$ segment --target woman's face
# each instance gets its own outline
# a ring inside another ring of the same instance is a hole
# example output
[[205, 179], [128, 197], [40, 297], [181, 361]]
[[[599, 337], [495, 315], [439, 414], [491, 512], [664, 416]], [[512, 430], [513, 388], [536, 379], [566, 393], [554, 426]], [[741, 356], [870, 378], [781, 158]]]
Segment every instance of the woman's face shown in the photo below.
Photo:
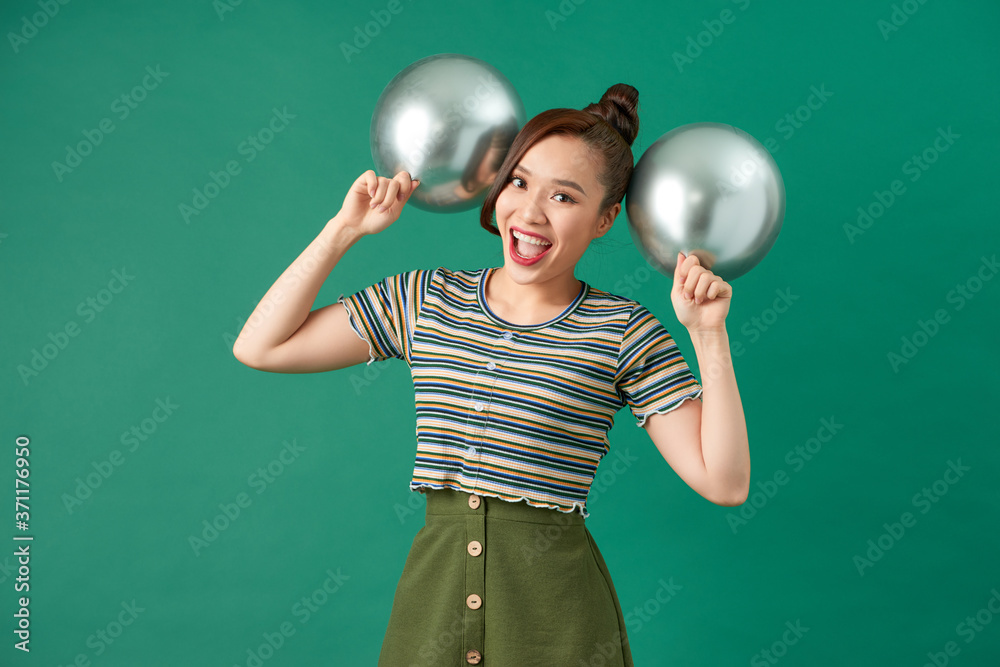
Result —
[[[603, 216], [597, 208], [605, 194], [604, 187], [596, 180], [600, 166], [582, 140], [564, 135], [549, 135], [535, 144], [525, 153], [498, 197], [495, 210], [498, 229], [504, 242], [505, 270], [516, 282], [543, 282], [569, 272], [570, 276], [591, 241], [607, 232], [620, 210], [620, 204], [616, 203]], [[531, 246], [515, 237], [514, 231], [542, 238], [552, 245]], [[531, 260], [517, 259], [516, 253], [530, 254], [536, 247], [545, 251], [541, 258], [527, 265]]]

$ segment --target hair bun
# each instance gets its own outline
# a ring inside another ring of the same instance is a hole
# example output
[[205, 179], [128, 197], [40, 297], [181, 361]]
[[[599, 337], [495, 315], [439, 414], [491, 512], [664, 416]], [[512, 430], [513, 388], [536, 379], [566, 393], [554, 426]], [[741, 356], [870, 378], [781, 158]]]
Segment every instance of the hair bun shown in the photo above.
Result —
[[608, 88], [598, 103], [589, 105], [583, 109], [601, 117], [619, 133], [630, 147], [638, 134], [639, 125], [638, 112], [638, 90], [631, 85], [623, 83], [618, 83]]

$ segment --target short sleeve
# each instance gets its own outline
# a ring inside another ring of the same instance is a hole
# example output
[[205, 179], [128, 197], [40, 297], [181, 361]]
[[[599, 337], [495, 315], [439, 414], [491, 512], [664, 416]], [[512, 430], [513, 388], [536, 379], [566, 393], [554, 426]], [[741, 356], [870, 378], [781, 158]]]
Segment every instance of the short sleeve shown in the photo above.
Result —
[[355, 332], [368, 343], [370, 358], [367, 363], [392, 358], [402, 359], [410, 363], [413, 330], [425, 294], [430, 271], [421, 269], [406, 272], [387, 277], [381, 281], [346, 297], [342, 294], [336, 302], [344, 304], [349, 314], [350, 323]]
[[637, 303], [630, 316], [624, 332], [619, 352], [616, 385], [623, 403], [628, 405], [637, 421], [637, 426], [643, 427], [649, 414], [668, 412], [680, 406], [684, 400], [698, 398], [702, 392], [701, 386], [690, 370], [674, 340], [659, 321], [645, 307]]

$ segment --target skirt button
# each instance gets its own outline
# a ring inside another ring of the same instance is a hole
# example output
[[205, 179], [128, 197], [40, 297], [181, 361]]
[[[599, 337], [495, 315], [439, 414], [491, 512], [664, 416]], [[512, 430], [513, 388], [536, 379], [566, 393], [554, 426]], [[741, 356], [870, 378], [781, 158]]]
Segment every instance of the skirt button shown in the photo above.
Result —
[[467, 597], [467, 604], [470, 609], [477, 609], [481, 606], [482, 602], [481, 597], [476, 594], [472, 594]]
[[469, 496], [468, 503], [471, 509], [477, 509], [480, 505], [480, 497], [474, 494]]
[[478, 541], [474, 540], [469, 543], [467, 549], [469, 554], [474, 557], [479, 555], [482, 551], [482, 544]]
[[477, 650], [474, 649], [467, 652], [466, 659], [467, 663], [475, 665], [475, 664], [479, 664], [482, 658], [482, 654]]

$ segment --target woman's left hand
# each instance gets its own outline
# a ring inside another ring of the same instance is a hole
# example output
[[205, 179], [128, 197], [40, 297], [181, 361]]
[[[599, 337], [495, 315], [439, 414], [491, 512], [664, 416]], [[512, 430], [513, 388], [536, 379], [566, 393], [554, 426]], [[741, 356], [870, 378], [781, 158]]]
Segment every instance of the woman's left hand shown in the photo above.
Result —
[[701, 266], [698, 257], [694, 255], [686, 256], [679, 251], [671, 295], [671, 300], [679, 322], [692, 332], [723, 329], [730, 305], [732, 293], [732, 287], [720, 277]]

